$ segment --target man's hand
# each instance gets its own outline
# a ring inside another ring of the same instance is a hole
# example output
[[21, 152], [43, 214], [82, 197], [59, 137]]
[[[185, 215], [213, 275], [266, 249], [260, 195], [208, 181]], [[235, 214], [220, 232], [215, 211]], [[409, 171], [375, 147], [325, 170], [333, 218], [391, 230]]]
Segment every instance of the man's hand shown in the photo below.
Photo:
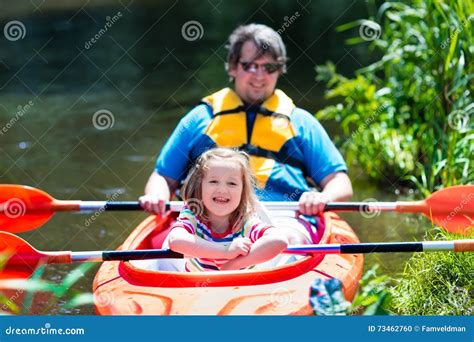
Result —
[[316, 215], [323, 212], [326, 204], [330, 202], [330, 198], [323, 193], [314, 191], [310, 191], [308, 192], [304, 192], [300, 198], [299, 203], [299, 210], [301, 214], [311, 216]]
[[153, 171], [145, 187], [145, 194], [139, 198], [139, 202], [142, 208], [149, 212], [153, 214], [160, 215], [164, 215], [166, 211], [166, 203], [171, 199], [171, 195], [175, 192], [179, 185], [179, 182], [168, 177], [162, 176], [155, 171]]
[[166, 206], [167, 200], [157, 195], [144, 195], [139, 198], [139, 202], [142, 208], [147, 211], [153, 214], [158, 215], [164, 215], [166, 211]]

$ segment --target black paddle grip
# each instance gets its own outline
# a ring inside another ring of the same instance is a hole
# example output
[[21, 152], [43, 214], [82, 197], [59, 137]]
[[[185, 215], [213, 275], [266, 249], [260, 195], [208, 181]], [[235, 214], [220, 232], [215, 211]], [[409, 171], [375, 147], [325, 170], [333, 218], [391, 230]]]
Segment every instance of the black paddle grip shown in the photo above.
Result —
[[423, 247], [422, 243], [416, 242], [401, 242], [399, 243], [372, 243], [350, 244], [342, 244], [340, 248], [342, 253], [346, 254], [369, 253], [378, 253], [401, 252], [419, 252], [423, 251]]
[[146, 250], [122, 251], [108, 251], [103, 253], [103, 261], [122, 260], [132, 260], [155, 259], [181, 258], [183, 258], [183, 254], [167, 249], [163, 249], [157, 250], [150, 249]]
[[129, 211], [142, 210], [142, 208], [139, 203], [140, 202], [134, 201], [125, 201], [117, 202], [119, 201], [115, 202], [108, 202], [105, 207], [105, 210], [120, 211]]

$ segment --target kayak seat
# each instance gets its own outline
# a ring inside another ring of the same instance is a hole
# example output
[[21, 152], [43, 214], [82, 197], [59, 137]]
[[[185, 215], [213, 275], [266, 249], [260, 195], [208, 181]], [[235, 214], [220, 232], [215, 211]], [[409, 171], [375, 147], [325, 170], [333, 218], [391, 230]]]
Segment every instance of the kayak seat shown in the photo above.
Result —
[[[170, 271], [185, 272], [185, 267], [186, 259], [182, 258], [175, 259], [171, 258], [169, 259], [158, 259], [140, 260], [130, 261], [136, 267], [143, 269], [161, 271]], [[171, 226], [163, 230], [150, 237], [150, 248], [154, 249], [169, 248], [168, 243], [166, 239], [171, 229]]]

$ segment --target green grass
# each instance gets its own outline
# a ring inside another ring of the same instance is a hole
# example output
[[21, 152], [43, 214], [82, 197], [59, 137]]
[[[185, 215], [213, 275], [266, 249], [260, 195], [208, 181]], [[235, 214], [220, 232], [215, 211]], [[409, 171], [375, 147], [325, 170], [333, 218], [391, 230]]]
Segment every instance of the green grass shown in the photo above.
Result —
[[[65, 276], [62, 282], [58, 284], [42, 279], [45, 266], [40, 264], [29, 279], [19, 280], [12, 283], [4, 287], [11, 291], [15, 291], [13, 296], [9, 297], [0, 291], [0, 315], [11, 314], [21, 314], [26, 315], [31, 313], [31, 311], [35, 294], [41, 292], [50, 294], [48, 303], [42, 303], [42, 305], [49, 307], [60, 314], [68, 314], [72, 308], [84, 305], [91, 305], [94, 303], [92, 293], [83, 293], [74, 289], [73, 286], [80, 278], [96, 264], [94, 263], [83, 263], [74, 269]], [[2, 268], [1, 265], [3, 259], [3, 265], [8, 256], [0, 255], [0, 272]], [[18, 302], [18, 294], [24, 294], [22, 302]], [[48, 310], [40, 314], [49, 314]]]
[[359, 285], [360, 287], [358, 292], [352, 303], [350, 308], [348, 309], [348, 313], [352, 315], [386, 315], [391, 313], [391, 296], [389, 290], [390, 284], [395, 281], [387, 275], [381, 275], [376, 272], [380, 265], [374, 265], [371, 269], [364, 273]]
[[[437, 253], [423, 253], [415, 254], [408, 262], [403, 273], [397, 280], [397, 285], [390, 289], [392, 299], [391, 308], [395, 313], [402, 315], [472, 315], [474, 307], [473, 297], [474, 293], [474, 253], [470, 252], [463, 253], [445, 252]], [[437, 231], [436, 235], [431, 234], [425, 239], [449, 240], [465, 238], [441, 231]]]

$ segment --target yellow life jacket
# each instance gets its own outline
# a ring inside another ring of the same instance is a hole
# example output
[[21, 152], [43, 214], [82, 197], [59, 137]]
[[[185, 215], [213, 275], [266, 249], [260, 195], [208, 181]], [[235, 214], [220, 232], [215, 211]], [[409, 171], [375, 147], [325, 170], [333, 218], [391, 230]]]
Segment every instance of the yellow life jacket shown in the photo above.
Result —
[[[277, 89], [270, 97], [259, 106], [246, 106], [234, 91], [229, 88], [225, 88], [202, 99], [202, 103], [206, 104], [212, 108], [213, 117], [204, 133], [213, 140], [218, 147], [238, 148], [250, 154], [251, 158], [250, 162], [255, 174], [258, 187], [264, 188], [276, 162], [299, 168], [304, 171], [304, 165], [302, 161], [286, 154], [282, 149], [285, 143], [296, 136], [291, 124], [290, 117], [295, 107], [293, 101], [282, 91]], [[247, 134], [247, 117], [246, 112], [254, 112], [256, 115], [250, 138]]]

